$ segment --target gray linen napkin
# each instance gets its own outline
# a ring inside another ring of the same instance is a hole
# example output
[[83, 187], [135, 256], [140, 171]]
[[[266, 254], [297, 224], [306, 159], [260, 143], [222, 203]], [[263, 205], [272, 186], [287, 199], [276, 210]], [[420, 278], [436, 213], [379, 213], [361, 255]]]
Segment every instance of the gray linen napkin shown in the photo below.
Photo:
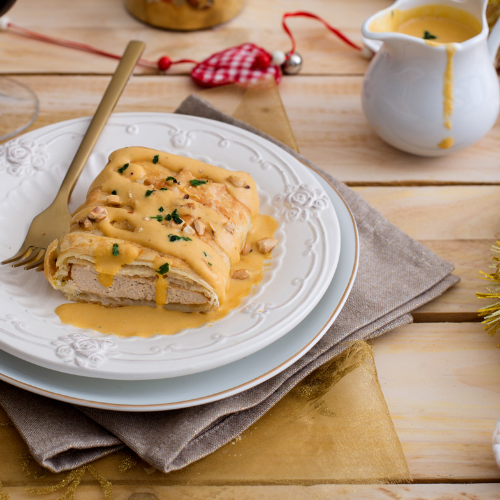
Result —
[[[389, 222], [358, 195], [342, 183], [323, 173], [329, 178], [348, 204], [355, 217], [360, 237], [360, 257], [359, 270], [351, 293], [337, 320], [316, 346], [286, 370], [258, 386], [224, 400], [187, 409], [146, 413], [129, 413], [81, 407], [55, 401], [0, 383], [0, 403], [28, 445], [33, 457], [43, 466], [55, 472], [71, 469], [117, 450], [125, 444], [154, 467], [165, 472], [179, 469], [209, 454], [230, 441], [251, 425], [312, 371], [344, 350], [351, 341], [376, 337], [394, 328], [412, 322], [411, 311], [435, 298], [460, 280], [451, 274], [453, 266], [405, 234]], [[222, 121], [253, 132], [277, 144], [304, 163], [317, 169], [312, 163], [291, 149], [257, 130], [222, 113], [198, 97], [192, 95], [183, 102], [177, 112]]]

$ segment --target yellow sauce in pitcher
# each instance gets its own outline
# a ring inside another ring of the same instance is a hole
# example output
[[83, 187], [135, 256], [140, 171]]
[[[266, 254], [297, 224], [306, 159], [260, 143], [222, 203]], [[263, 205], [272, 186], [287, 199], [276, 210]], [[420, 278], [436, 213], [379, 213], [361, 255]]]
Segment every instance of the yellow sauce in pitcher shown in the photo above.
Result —
[[385, 16], [376, 17], [368, 28], [374, 32], [396, 32], [442, 44], [453, 43], [461, 43], [481, 33], [481, 22], [473, 15], [461, 9], [445, 5], [429, 4], [405, 10], [395, 9], [390, 10]]

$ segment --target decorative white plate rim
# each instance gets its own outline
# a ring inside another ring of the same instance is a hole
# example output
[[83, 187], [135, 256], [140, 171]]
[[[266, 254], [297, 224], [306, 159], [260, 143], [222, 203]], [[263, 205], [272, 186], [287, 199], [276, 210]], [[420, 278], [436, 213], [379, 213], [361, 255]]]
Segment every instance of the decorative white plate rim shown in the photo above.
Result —
[[[216, 368], [252, 354], [280, 338], [297, 325], [316, 305], [329, 286], [337, 265], [340, 252], [340, 229], [335, 211], [320, 185], [301, 163], [277, 146], [258, 136], [224, 123], [191, 116], [156, 113], [123, 113], [112, 116], [94, 150], [75, 190], [75, 207], [83, 201], [87, 187], [103, 166], [109, 153], [121, 147], [138, 144], [197, 159], [233, 170], [248, 170], [254, 177], [258, 185], [262, 212], [274, 215], [280, 223], [276, 236], [280, 244], [274, 252], [263, 281], [239, 307], [217, 323], [171, 336], [156, 336], [145, 339], [137, 337], [125, 338], [75, 328], [61, 323], [53, 311], [64, 299], [59, 292], [53, 291], [40, 275], [4, 266], [0, 270], [0, 348], [27, 361], [51, 369], [80, 376], [118, 380], [160, 379], [187, 375]], [[0, 194], [7, 194], [0, 206], [0, 253], [5, 258], [13, 252], [5, 247], [19, 245], [32, 217], [47, 205], [55, 191], [90, 118], [81, 118], [47, 126], [24, 135], [0, 147], [0, 169], [12, 174], [0, 187]], [[11, 214], [22, 213], [21, 222]], [[49, 160], [55, 167], [47, 170]], [[20, 183], [21, 174], [29, 174]]]
[[[138, 412], [171, 410], [204, 404], [220, 400], [242, 392], [265, 381], [281, 372], [302, 356], [319, 341], [338, 316], [352, 288], [358, 268], [359, 256], [359, 239], [353, 215], [344, 200], [332, 184], [320, 174], [316, 173], [321, 182], [330, 189], [329, 195], [337, 209], [343, 241], [338, 269], [327, 292], [311, 314], [288, 335], [249, 357], [210, 371], [172, 379], [135, 381], [125, 384], [109, 380], [89, 379], [70, 375], [62, 377], [61, 373], [37, 366], [0, 351], [0, 380], [37, 394], [61, 401], [79, 405], [118, 411], [131, 411]], [[132, 402], [143, 394], [145, 389], [154, 394], [155, 402]], [[267, 357], [271, 358], [269, 365], [259, 366], [258, 362]], [[317, 329], [307, 327], [311, 320], [318, 325]], [[240, 377], [234, 386], [227, 380], [234, 380], [236, 375]], [[241, 375], [244, 365], [250, 369]], [[123, 392], [116, 397], [117, 389]]]

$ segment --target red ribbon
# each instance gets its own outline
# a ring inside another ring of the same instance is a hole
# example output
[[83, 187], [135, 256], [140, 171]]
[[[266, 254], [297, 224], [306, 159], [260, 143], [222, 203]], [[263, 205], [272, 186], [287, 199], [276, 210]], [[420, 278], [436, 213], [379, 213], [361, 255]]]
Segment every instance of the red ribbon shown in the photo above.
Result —
[[346, 36], [341, 32], [332, 26], [320, 17], [312, 13], [305, 11], [298, 11], [291, 13], [285, 13], [282, 18], [282, 25], [284, 30], [290, 38], [292, 43], [292, 48], [289, 54], [291, 55], [295, 52], [296, 46], [295, 38], [288, 27], [286, 23], [286, 19], [290, 17], [302, 17], [311, 18], [319, 21], [324, 24], [327, 29], [328, 29], [334, 34], [341, 40], [348, 45], [357, 50], [361, 51], [362, 49], [360, 46], [353, 42]]

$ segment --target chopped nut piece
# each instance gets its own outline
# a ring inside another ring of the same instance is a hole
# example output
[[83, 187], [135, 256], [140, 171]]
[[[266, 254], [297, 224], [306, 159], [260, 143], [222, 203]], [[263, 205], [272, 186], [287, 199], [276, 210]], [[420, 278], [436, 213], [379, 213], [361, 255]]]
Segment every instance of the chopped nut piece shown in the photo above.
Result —
[[232, 222], [229, 222], [224, 225], [224, 227], [225, 229], [232, 234], [234, 231], [236, 227]]
[[270, 252], [277, 244], [278, 242], [276, 239], [272, 238], [263, 238], [257, 242], [258, 246], [260, 252], [265, 254]]
[[92, 225], [92, 223], [90, 219], [88, 218], [84, 218], [86, 219], [80, 219], [82, 220], [78, 221], [79, 226], [84, 228], [87, 229], [91, 227]]
[[196, 231], [199, 235], [203, 235], [205, 232], [205, 224], [200, 220], [195, 220], [194, 222], [194, 226], [196, 230]]
[[108, 212], [107, 211], [104, 207], [98, 206], [97, 206], [88, 214], [88, 218], [97, 222], [98, 222], [104, 219], [108, 216]]
[[207, 221], [209, 226], [213, 233], [215, 233], [217, 230], [216, 226], [214, 225], [216, 224], [211, 224], [213, 223], [209, 220]]
[[250, 243], [247, 243], [243, 248], [240, 254], [244, 256], [250, 253], [252, 249], [252, 247]]
[[187, 234], [191, 235], [195, 234], [195, 232], [193, 228], [189, 225], [187, 225], [183, 228], [183, 232]]
[[244, 187], [246, 184], [245, 180], [244, 180], [237, 176], [232, 176], [232, 175], [228, 177], [228, 181], [232, 183], [235, 187]]
[[167, 182], [163, 179], [157, 179], [146, 178], [143, 182], [145, 186], [154, 187], [155, 189], [159, 189], [164, 188], [167, 186]]
[[112, 205], [121, 205], [120, 197], [116, 195], [108, 195], [107, 198], [108, 203]]
[[244, 269], [240, 269], [235, 271], [232, 276], [233, 279], [237, 279], [241, 280], [248, 279], [250, 276], [250, 274], [248, 270]]
[[190, 215], [183, 215], [182, 218], [185, 224], [187, 225], [191, 225], [194, 221], [194, 217]]

